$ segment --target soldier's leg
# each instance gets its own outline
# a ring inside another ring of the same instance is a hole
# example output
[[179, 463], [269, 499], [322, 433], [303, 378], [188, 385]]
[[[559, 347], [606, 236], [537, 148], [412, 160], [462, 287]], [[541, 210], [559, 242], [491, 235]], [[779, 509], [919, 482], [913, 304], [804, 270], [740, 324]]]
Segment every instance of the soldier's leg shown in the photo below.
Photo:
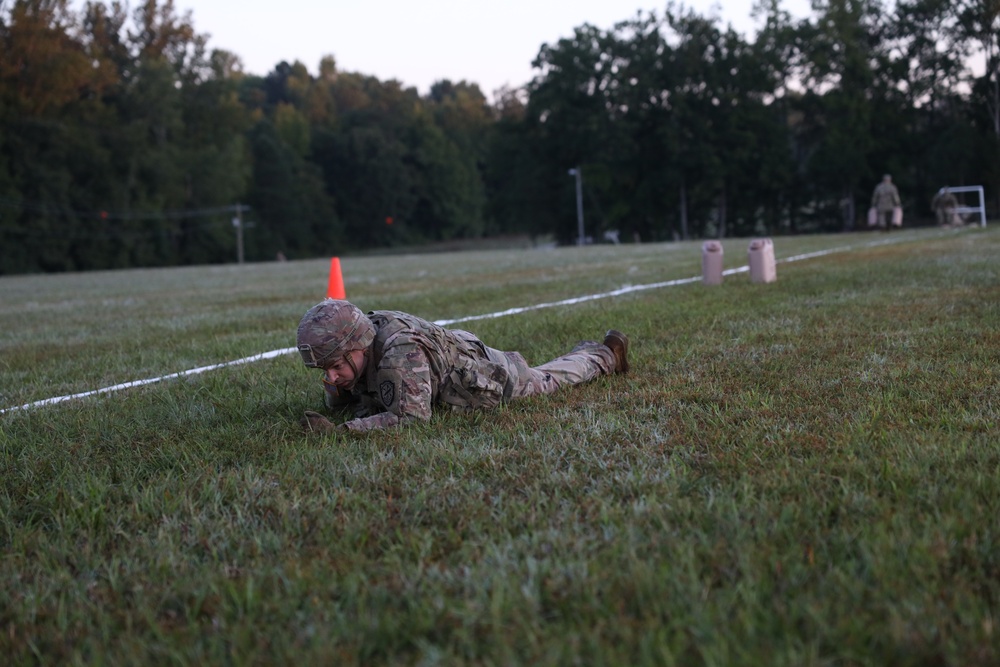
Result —
[[614, 371], [616, 363], [615, 356], [611, 349], [601, 344], [594, 343], [583, 346], [579, 346], [572, 351], [537, 367], [530, 367], [519, 352], [502, 352], [507, 366], [515, 380], [513, 397], [521, 397], [551, 393], [562, 387], [587, 382], [602, 374], [610, 374]]

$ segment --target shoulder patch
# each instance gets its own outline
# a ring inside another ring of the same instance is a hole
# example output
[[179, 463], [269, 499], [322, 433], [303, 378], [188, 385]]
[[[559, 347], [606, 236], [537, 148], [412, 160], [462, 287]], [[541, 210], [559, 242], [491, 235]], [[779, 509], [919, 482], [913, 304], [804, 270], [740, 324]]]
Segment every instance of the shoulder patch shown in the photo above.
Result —
[[379, 385], [380, 398], [384, 405], [388, 407], [392, 405], [395, 400], [396, 394], [396, 388], [394, 383], [389, 380], [383, 380]]
[[393, 368], [380, 368], [377, 373], [374, 389], [377, 393], [377, 398], [388, 411], [398, 413], [404, 389], [403, 384], [403, 375], [399, 369]]

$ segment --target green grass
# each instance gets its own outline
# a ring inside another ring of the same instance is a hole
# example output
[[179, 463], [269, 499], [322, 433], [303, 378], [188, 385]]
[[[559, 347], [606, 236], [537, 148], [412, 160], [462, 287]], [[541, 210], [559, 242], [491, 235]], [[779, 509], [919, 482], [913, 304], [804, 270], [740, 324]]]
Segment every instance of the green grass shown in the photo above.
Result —
[[[854, 249], [778, 266], [778, 282], [756, 286], [742, 273], [713, 288], [696, 283], [462, 324], [496, 347], [519, 350], [537, 364], [613, 326], [632, 336], [632, 373], [480, 414], [439, 413], [429, 424], [367, 436], [305, 437], [297, 426], [300, 412], [322, 405], [318, 378], [293, 355], [65, 403], [0, 413], [0, 652], [13, 664], [228, 664], [981, 665], [1000, 663], [1000, 264], [1000, 228], [936, 231], [776, 238], [777, 258], [846, 245]], [[0, 409], [291, 346], [299, 316], [324, 295], [327, 262], [310, 262], [0, 278]], [[681, 243], [342, 259], [347, 292], [360, 307], [401, 309], [432, 319], [478, 314], [700, 274], [700, 245]], [[726, 267], [745, 265], [747, 240], [726, 241]]]

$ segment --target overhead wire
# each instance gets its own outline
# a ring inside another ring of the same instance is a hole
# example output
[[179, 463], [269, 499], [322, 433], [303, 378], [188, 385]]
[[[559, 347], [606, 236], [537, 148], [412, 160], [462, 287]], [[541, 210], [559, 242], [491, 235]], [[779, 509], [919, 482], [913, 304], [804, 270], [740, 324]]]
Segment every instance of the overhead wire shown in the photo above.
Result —
[[193, 209], [158, 211], [160, 212], [114, 212], [106, 210], [92, 211], [79, 211], [56, 205], [18, 200], [0, 196], [0, 206], [7, 208], [12, 208], [85, 219], [132, 221], [182, 219], [250, 210], [250, 206], [239, 204]]
[[[169, 210], [157, 212], [144, 212], [80, 211], [52, 204], [25, 201], [0, 196], [0, 208], [12, 209], [40, 213], [51, 219], [71, 219], [78, 223], [100, 223], [103, 228], [77, 229], [58, 229], [60, 237], [68, 239], [132, 239], [168, 235], [177, 236], [229, 223], [229, 220], [215, 220], [194, 224], [188, 223], [181, 227], [170, 229], [161, 228], [148, 230], [112, 228], [105, 223], [154, 222], [185, 220], [217, 216], [229, 213], [241, 213], [251, 210], [250, 206], [242, 204], [179, 210]], [[50, 236], [55, 230], [47, 228], [16, 227], [0, 224], [0, 233], [28, 237]], [[244, 222], [245, 227], [253, 226]], [[4, 217], [0, 215], [0, 223]]]

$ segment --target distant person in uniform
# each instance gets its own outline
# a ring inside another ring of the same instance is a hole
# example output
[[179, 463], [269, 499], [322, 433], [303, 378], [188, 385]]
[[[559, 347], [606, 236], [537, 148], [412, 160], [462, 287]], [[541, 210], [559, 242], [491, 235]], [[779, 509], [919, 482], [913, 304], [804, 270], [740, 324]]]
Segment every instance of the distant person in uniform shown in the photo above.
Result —
[[882, 180], [875, 188], [872, 197], [871, 207], [874, 211], [876, 218], [875, 222], [880, 229], [888, 230], [891, 225], [902, 226], [902, 206], [897, 188], [892, 182], [891, 175], [885, 174]]
[[337, 425], [318, 412], [307, 411], [300, 422], [307, 431], [326, 433], [336, 430], [362, 432], [430, 420], [432, 408], [443, 407], [464, 410], [495, 407], [509, 400], [539, 394], [549, 394], [565, 386], [587, 382], [601, 375], [628, 372], [628, 337], [615, 330], [608, 330], [602, 342], [582, 341], [570, 352], [533, 369], [520, 353], [499, 351], [489, 347], [468, 331], [447, 329], [404, 312], [376, 310], [366, 314], [348, 301], [327, 299], [305, 312], [297, 331], [297, 347], [306, 366], [322, 370], [326, 408], [354, 407], [355, 418]]
[[961, 218], [957, 215], [958, 201], [954, 194], [946, 188], [942, 187], [935, 195], [931, 202], [932, 208], [935, 212], [938, 225], [945, 227], [957, 226], [961, 224]]

